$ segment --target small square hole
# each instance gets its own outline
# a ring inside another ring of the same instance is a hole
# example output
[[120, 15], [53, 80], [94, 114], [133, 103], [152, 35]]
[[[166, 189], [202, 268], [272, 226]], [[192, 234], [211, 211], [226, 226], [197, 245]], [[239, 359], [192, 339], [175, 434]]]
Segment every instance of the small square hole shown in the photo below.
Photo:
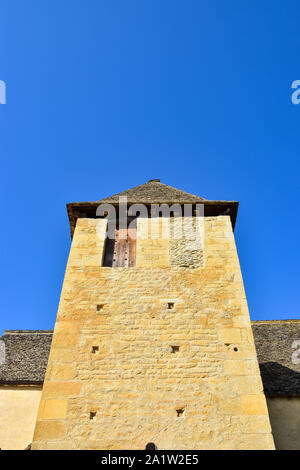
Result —
[[94, 411], [91, 411], [89, 415], [90, 420], [95, 420], [96, 418], [96, 414], [98, 414]]
[[183, 417], [184, 412], [184, 408], [178, 408], [180, 409], [176, 409], [177, 415], [177, 417]]
[[96, 306], [96, 310], [99, 311], [101, 311], [103, 309], [104, 305], [105, 304], [97, 304]]
[[173, 309], [174, 307], [174, 303], [173, 302], [169, 302], [168, 304], [167, 302], [167, 309]]
[[92, 351], [91, 349], [92, 354], [97, 354], [99, 351], [99, 346], [92, 346]]
[[175, 353], [179, 352], [180, 346], [171, 346], [171, 353]]

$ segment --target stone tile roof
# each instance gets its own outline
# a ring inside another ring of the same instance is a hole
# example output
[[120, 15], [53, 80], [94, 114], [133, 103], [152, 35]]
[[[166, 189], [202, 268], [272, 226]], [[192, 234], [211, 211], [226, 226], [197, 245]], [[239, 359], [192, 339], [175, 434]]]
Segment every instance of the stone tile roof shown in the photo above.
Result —
[[162, 183], [158, 179], [150, 180], [146, 183], [124, 191], [116, 194], [107, 198], [102, 199], [97, 203], [104, 202], [118, 202], [120, 196], [126, 196], [129, 203], [168, 203], [172, 202], [177, 203], [188, 202], [192, 203], [205, 201], [205, 199]]
[[300, 395], [300, 320], [282, 320], [280, 321], [266, 321], [252, 322], [252, 326], [261, 373], [264, 386], [265, 394], [269, 396], [289, 396]]
[[[252, 326], [265, 393], [268, 396], [300, 396], [300, 361], [300, 341], [300, 320], [284, 320], [280, 321], [272, 321], [252, 322]], [[43, 382], [52, 339], [52, 331], [48, 330], [23, 331], [12, 330], [3, 332], [4, 334], [0, 339], [0, 384], [37, 384]], [[295, 341], [299, 341], [297, 346]]]
[[126, 196], [128, 205], [138, 203], [147, 205], [154, 204], [194, 204], [198, 203], [204, 205], [204, 216], [230, 215], [234, 228], [238, 207], [238, 201], [221, 201], [207, 200], [203, 198], [164, 184], [158, 179], [153, 179], [143, 184], [97, 201], [68, 203], [67, 208], [71, 232], [71, 236], [73, 236], [77, 219], [81, 217], [88, 218], [96, 218], [96, 210], [99, 205], [104, 203], [108, 204], [118, 205], [120, 196]]
[[0, 339], [0, 384], [39, 384], [43, 383], [52, 339], [52, 330], [10, 330], [5, 332]]

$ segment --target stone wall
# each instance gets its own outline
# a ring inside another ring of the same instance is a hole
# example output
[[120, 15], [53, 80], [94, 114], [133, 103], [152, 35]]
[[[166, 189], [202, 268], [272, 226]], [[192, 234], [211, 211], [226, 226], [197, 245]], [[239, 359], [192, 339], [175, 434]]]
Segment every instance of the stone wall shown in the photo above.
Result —
[[203, 218], [197, 217], [182, 218], [182, 217], [169, 218], [170, 226], [169, 246], [170, 266], [192, 268], [199, 268], [203, 266], [203, 235], [202, 231], [203, 225]]
[[243, 284], [230, 220], [228, 216], [206, 217], [202, 267], [193, 269], [170, 266], [168, 239], [153, 239], [141, 237], [148, 220], [138, 219], [137, 236], [137, 256], [135, 268], [107, 268], [101, 266], [104, 244], [105, 220], [78, 219], [68, 262], [34, 436], [33, 449], [143, 449], [150, 440], [160, 449], [273, 449], [273, 443], [265, 397], [263, 393]]
[[169, 267], [169, 244], [168, 240], [169, 236], [169, 219], [165, 218], [155, 218], [151, 219], [145, 218], [137, 218], [137, 233], [136, 256], [136, 266], [141, 268], [160, 267]]

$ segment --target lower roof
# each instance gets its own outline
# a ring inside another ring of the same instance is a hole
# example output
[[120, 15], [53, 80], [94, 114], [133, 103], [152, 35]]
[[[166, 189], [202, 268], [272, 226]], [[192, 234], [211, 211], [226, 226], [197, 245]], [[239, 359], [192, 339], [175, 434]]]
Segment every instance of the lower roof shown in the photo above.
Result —
[[278, 320], [274, 321], [260, 321], [252, 322], [252, 327], [265, 393], [268, 396], [300, 396], [300, 320]]

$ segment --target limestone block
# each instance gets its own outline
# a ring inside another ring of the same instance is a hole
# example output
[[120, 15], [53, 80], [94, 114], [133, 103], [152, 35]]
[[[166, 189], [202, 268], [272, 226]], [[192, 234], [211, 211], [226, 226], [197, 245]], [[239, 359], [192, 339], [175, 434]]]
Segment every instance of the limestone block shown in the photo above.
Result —
[[238, 328], [222, 328], [219, 332], [219, 340], [224, 343], [230, 343], [239, 344], [241, 341], [241, 336], [240, 329]]
[[268, 414], [265, 396], [261, 393], [262, 394], [242, 395], [242, 403], [243, 411], [245, 414], [254, 415], [266, 415]]
[[50, 400], [44, 400], [44, 405], [42, 410], [40, 419], [65, 419], [66, 417], [68, 400], [48, 399]]
[[49, 439], [55, 439], [64, 438], [66, 434], [66, 426], [63, 422], [51, 420], [52, 421], [37, 421], [34, 436], [34, 441], [38, 441], [44, 439], [47, 441]]

